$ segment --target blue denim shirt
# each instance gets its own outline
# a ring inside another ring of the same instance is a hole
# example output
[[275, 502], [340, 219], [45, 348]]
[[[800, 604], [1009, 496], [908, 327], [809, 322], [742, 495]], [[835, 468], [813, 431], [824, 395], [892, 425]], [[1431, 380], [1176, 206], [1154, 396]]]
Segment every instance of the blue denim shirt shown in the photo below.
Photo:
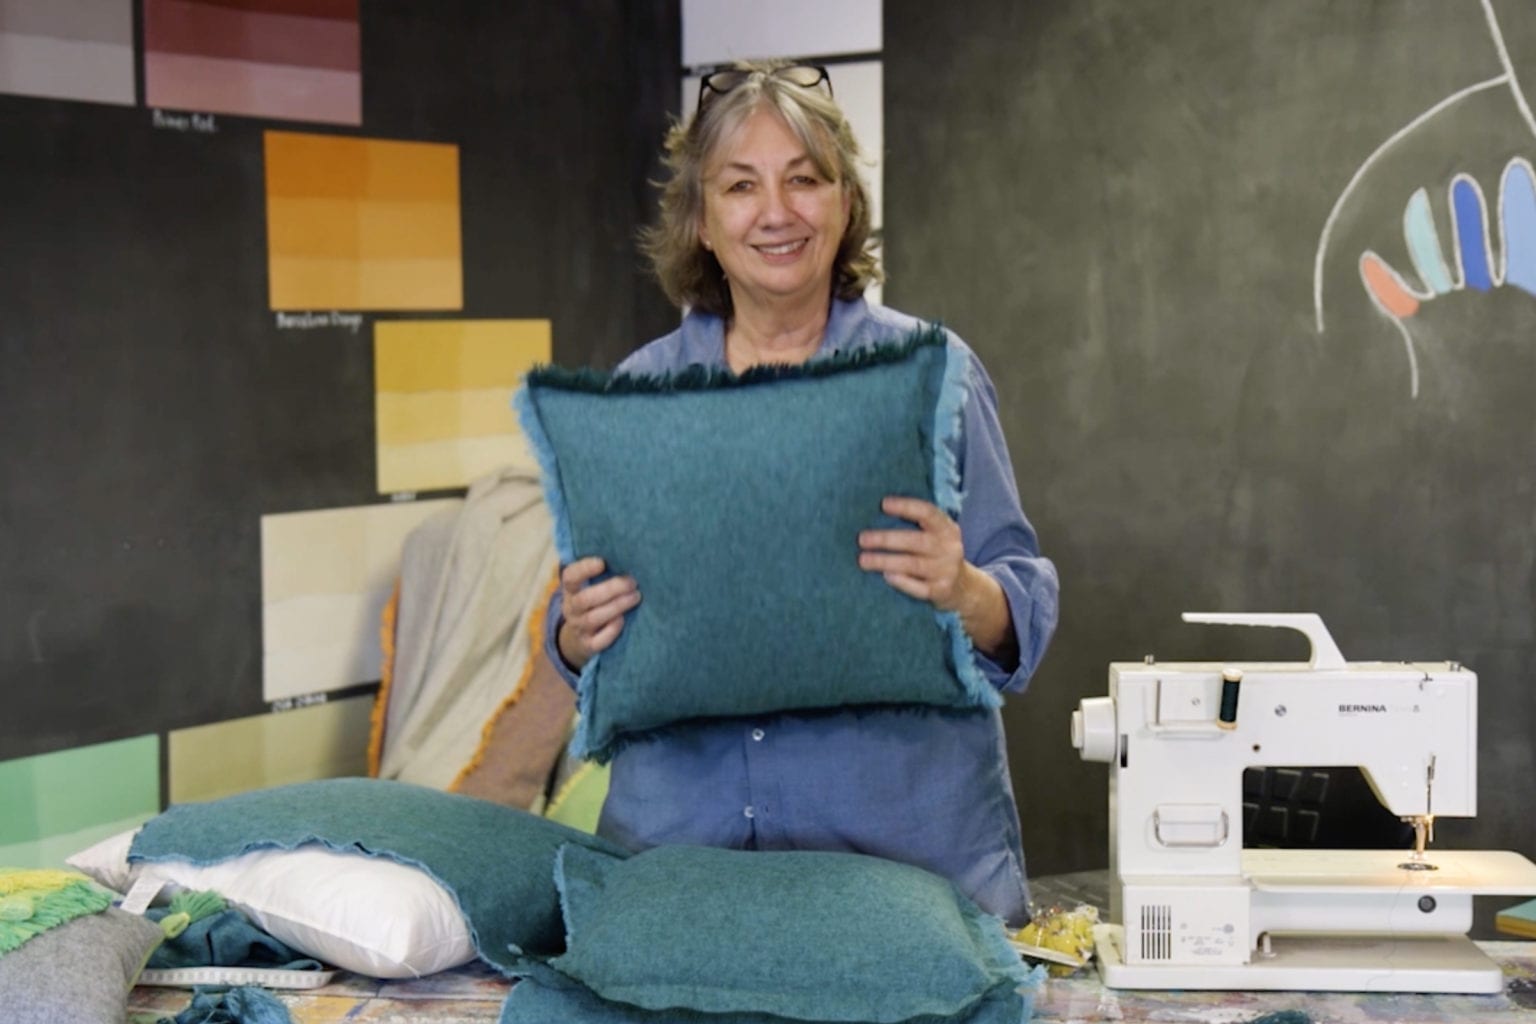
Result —
[[[856, 852], [911, 863], [951, 879], [984, 909], [1018, 925], [1028, 918], [1028, 898], [1019, 822], [1010, 780], [1001, 716], [997, 710], [952, 711], [916, 707], [883, 707], [783, 713], [758, 718], [686, 723], [629, 743], [615, 756], [598, 834], [634, 850], [665, 844], [694, 844], [745, 849], [806, 849]], [[1022, 510], [996, 408], [996, 390], [975, 354], [951, 333], [972, 362], [959, 457], [963, 503], [959, 521], [967, 559], [999, 581], [1009, 604], [1017, 640], [1018, 661], [1002, 665], [978, 654], [979, 665], [1000, 691], [1023, 692], [1056, 627], [1058, 579]], [[695, 311], [685, 318], [679, 329], [641, 348], [621, 364], [620, 371], [656, 373], [698, 364], [725, 366], [724, 321]], [[922, 324], [914, 318], [861, 300], [834, 301], [818, 355], [898, 340]], [[575, 680], [554, 645], [561, 614], [558, 590], [546, 621], [549, 658], [574, 686]]]

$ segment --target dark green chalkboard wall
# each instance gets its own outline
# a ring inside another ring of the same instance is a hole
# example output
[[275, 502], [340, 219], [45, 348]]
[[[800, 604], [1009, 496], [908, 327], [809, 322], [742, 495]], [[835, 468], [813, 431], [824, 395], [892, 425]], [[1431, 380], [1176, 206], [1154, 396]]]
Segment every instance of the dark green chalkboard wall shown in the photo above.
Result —
[[[1415, 282], [1403, 220], [1409, 196], [1425, 187], [1445, 260], [1455, 267], [1447, 189], [1459, 173], [1477, 180], [1487, 200], [1495, 263], [1511, 242], [1499, 237], [1500, 174], [1513, 158], [1536, 159], [1536, 134], [1508, 81], [1489, 17], [1494, 14], [1516, 75], [1536, 87], [1536, 6], [1474, 0], [1162, 0], [984, 0], [963, 4], [885, 0], [887, 301], [912, 313], [941, 318], [971, 341], [994, 375], [1025, 504], [1064, 580], [1060, 633], [1029, 694], [1005, 712], [1032, 872], [1070, 871], [1107, 864], [1104, 767], [1081, 763], [1068, 741], [1069, 714], [1081, 697], [1104, 693], [1111, 660], [1304, 659], [1305, 642], [1269, 632], [1183, 625], [1180, 611], [1318, 611], [1350, 660], [1461, 660], [1480, 678], [1479, 817], [1440, 823], [1442, 844], [1536, 852], [1536, 819], [1529, 810], [1536, 751], [1536, 296], [1515, 286], [1450, 289], [1404, 320], [1420, 379], [1414, 395], [1406, 336], [1366, 295], [1357, 261], [1370, 249]], [[1326, 329], [1318, 330], [1315, 281], [1323, 294]]]
[[355, 129], [216, 116], [214, 133], [155, 128], [151, 111], [0, 95], [0, 680], [0, 759], [238, 717], [262, 710], [259, 520], [264, 514], [375, 503], [371, 315], [362, 330], [279, 330], [267, 305], [261, 136], [266, 127], [456, 144], [460, 151], [465, 308], [450, 316], [551, 319], [557, 360], [610, 363], [675, 319], [644, 276], [632, 237], [652, 203], [646, 180], [655, 176], [657, 142], [677, 101], [679, 4], [594, 0], [518, 2], [367, 0], [362, 4], [363, 124]]

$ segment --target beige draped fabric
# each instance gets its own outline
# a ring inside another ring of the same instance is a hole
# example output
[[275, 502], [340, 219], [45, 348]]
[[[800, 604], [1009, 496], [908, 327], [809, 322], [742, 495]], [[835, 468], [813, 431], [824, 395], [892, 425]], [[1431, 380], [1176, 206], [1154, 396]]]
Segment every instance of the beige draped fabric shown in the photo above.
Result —
[[375, 712], [373, 763], [378, 776], [471, 794], [513, 806], [540, 810], [549, 776], [568, 737], [575, 703], [571, 691], [547, 663], [539, 638], [545, 605], [558, 568], [551, 523], [537, 474], [528, 470], [509, 467], [472, 483], [462, 505], [434, 515], [409, 535], [402, 552], [399, 588], [392, 631], [385, 620], [387, 675]]

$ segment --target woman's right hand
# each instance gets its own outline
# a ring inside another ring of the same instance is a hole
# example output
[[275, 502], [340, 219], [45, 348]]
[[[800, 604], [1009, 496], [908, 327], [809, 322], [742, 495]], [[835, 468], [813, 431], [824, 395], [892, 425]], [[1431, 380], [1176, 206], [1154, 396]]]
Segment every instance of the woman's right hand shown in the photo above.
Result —
[[639, 603], [640, 595], [633, 577], [615, 576], [594, 584], [589, 582], [604, 572], [607, 566], [600, 557], [586, 557], [573, 562], [562, 569], [560, 579], [562, 594], [563, 619], [556, 638], [560, 654], [572, 669], [579, 672], [591, 657], [612, 645], [622, 631], [625, 614]]

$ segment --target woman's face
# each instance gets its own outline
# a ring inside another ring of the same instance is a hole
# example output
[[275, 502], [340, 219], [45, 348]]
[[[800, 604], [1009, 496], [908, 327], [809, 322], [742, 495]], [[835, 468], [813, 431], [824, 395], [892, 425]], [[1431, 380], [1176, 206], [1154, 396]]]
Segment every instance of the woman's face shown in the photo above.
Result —
[[788, 300], [825, 301], [830, 293], [833, 265], [848, 222], [849, 200], [842, 185], [823, 176], [803, 144], [776, 113], [759, 108], [724, 143], [704, 170], [700, 241], [715, 254], [726, 274], [736, 309], [746, 304], [769, 305]]

